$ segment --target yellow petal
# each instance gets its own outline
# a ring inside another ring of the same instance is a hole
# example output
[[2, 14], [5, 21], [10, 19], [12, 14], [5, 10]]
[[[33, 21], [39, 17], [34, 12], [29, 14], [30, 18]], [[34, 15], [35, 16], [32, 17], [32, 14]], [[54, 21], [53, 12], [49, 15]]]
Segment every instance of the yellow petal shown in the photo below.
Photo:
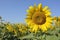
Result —
[[31, 26], [32, 21], [30, 20], [27, 24]]
[[46, 10], [45, 12], [45, 16], [46, 15], [48, 16], [52, 14], [51, 13], [49, 10]]
[[33, 9], [33, 6], [30, 6], [29, 9]]
[[43, 32], [47, 31], [47, 29], [45, 25], [44, 24], [41, 28], [41, 29]]
[[52, 25], [48, 22], [46, 22], [45, 26], [46, 24], [46, 28], [50, 28], [50, 25]]
[[41, 10], [42, 10], [42, 6], [41, 2], [38, 6], [38, 9]]
[[32, 31], [33, 31], [37, 32], [38, 28], [37, 24], [36, 26], [35, 24], [34, 27]]
[[31, 19], [32, 18], [31, 15], [26, 17], [29, 18]]
[[25, 15], [27, 16], [32, 16], [33, 14], [32, 13], [28, 13], [28, 14]]
[[43, 9], [43, 11], [47, 10], [48, 8], [48, 6], [45, 6]]
[[53, 22], [52, 19], [53, 18], [46, 18], [47, 22]]
[[39, 29], [41, 29], [41, 25], [39, 25]]
[[29, 10], [26, 10], [27, 13], [30, 13]]
[[27, 22], [31, 21], [31, 19], [25, 19], [26, 23]]
[[32, 5], [31, 7], [30, 5], [29, 10], [26, 11], [29, 13], [34, 13], [34, 9]]

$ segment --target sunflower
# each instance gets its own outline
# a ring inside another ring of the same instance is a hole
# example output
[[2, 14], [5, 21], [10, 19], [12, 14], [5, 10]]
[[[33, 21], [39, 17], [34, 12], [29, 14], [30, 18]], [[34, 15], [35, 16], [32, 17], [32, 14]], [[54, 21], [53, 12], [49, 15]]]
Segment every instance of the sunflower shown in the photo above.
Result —
[[49, 10], [48, 6], [46, 6], [43, 8], [42, 9], [42, 4], [40, 2], [40, 5], [39, 3], [37, 7], [35, 3], [34, 6], [30, 6], [28, 10], [27, 11], [27, 16], [26, 14], [27, 17], [25, 19], [26, 23], [28, 24], [32, 31], [33, 32], [38, 32], [36, 31], [41, 30], [43, 32], [47, 31], [50, 27], [51, 29], [50, 25], [52, 24], [52, 19], [50, 9]]
[[19, 31], [19, 32], [23, 33], [27, 31], [27, 26], [25, 24], [19, 23], [21, 24], [15, 24], [17, 27]]
[[6, 27], [8, 30], [8, 31], [13, 32], [14, 29], [11, 24], [7, 24]]
[[56, 16], [52, 19], [54, 19], [54, 22], [55, 26], [59, 27], [60, 25], [60, 17], [56, 17]]

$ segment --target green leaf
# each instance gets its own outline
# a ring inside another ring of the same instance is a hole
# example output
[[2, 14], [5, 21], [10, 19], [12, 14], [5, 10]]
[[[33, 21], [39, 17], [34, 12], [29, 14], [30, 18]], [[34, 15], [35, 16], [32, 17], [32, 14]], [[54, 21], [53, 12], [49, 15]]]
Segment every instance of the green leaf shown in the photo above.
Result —
[[58, 36], [57, 38], [54, 34], [53, 36], [46, 36], [46, 40], [58, 40]]

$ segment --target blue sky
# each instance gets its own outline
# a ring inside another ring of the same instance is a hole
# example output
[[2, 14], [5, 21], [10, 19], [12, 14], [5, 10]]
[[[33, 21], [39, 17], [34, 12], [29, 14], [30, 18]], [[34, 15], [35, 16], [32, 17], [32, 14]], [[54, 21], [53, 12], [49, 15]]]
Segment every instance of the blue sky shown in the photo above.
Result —
[[51, 8], [52, 16], [60, 16], [60, 0], [0, 0], [0, 16], [2, 16], [3, 20], [8, 21], [12, 23], [25, 23], [24, 19], [26, 16], [26, 12], [27, 14], [26, 9], [27, 11], [28, 7], [32, 5], [33, 7], [34, 3], [37, 5], [40, 3], [42, 3], [43, 7], [45, 6], [49, 6], [50, 10]]

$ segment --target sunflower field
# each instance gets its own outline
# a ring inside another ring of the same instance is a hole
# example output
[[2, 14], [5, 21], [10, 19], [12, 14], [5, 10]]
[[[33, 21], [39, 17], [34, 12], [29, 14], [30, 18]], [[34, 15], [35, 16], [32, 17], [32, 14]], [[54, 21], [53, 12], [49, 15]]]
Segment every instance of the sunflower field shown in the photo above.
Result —
[[49, 8], [47, 7], [49, 6], [42, 7], [42, 4], [41, 3], [37, 5], [35, 3], [34, 6], [30, 6], [27, 10], [27, 12], [25, 20], [26, 24], [22, 23], [15, 23], [5, 22], [2, 18], [1, 16], [0, 18], [0, 40], [60, 40], [60, 16], [53, 16], [55, 17], [51, 16], [51, 12]]

